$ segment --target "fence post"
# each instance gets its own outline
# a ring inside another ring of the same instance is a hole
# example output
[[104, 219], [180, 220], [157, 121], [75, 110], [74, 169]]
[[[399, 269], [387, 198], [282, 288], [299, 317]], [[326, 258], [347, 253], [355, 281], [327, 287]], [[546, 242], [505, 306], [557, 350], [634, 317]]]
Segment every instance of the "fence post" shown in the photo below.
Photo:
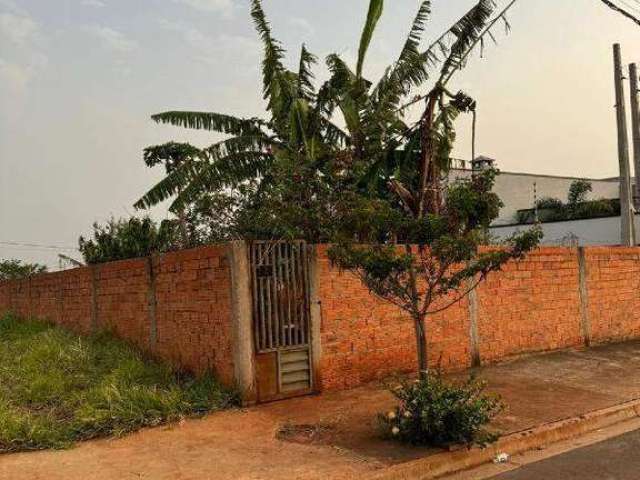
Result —
[[319, 273], [318, 250], [316, 245], [311, 245], [308, 250], [308, 265], [309, 287], [310, 331], [311, 362], [313, 378], [314, 391], [320, 391], [321, 387], [321, 368], [320, 364], [322, 352], [321, 335], [322, 311], [322, 306], [320, 296], [320, 282]]
[[[468, 303], [470, 327], [469, 333], [470, 339], [470, 347], [471, 367], [477, 367], [481, 366], [480, 344], [478, 326], [478, 298], [477, 287], [471, 290], [468, 296]], [[475, 278], [471, 278], [468, 283], [472, 284], [475, 282]]]
[[156, 276], [153, 263], [154, 261], [154, 256], [150, 255], [146, 260], [146, 270], [148, 282], [147, 303], [148, 307], [149, 327], [149, 345], [151, 349], [155, 348], [157, 343], [157, 308], [156, 285]]
[[57, 282], [58, 287], [57, 292], [57, 296], [58, 318], [58, 325], [63, 325], [65, 321], [64, 318], [64, 286], [63, 282], [62, 275], [59, 274]]
[[585, 247], [578, 247], [577, 254], [579, 270], [579, 287], [580, 309], [580, 319], [581, 333], [586, 347], [591, 346], [591, 325], [589, 316], [588, 305], [587, 271], [585, 251]]
[[234, 241], [229, 243], [228, 253], [231, 277], [232, 335], [232, 344], [234, 371], [235, 380], [244, 404], [251, 404], [256, 402], [256, 385], [253, 344], [252, 317], [252, 295], [250, 286], [251, 278], [247, 244], [243, 241]]
[[31, 319], [33, 318], [33, 312], [32, 301], [33, 303], [32, 296], [32, 277], [33, 276], [29, 275], [28, 280], [28, 318]]
[[90, 329], [91, 333], [96, 333], [98, 328], [99, 323], [98, 312], [98, 302], [97, 295], [98, 283], [99, 265], [95, 264], [89, 266], [91, 278], [91, 318]]

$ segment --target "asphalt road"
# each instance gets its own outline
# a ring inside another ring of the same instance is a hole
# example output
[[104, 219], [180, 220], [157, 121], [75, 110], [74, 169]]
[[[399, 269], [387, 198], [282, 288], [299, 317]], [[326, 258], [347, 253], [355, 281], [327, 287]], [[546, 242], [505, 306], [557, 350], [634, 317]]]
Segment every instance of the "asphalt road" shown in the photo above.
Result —
[[526, 465], [518, 469], [492, 478], [492, 480], [610, 480], [640, 480], [640, 429], [614, 438], [537, 462]]

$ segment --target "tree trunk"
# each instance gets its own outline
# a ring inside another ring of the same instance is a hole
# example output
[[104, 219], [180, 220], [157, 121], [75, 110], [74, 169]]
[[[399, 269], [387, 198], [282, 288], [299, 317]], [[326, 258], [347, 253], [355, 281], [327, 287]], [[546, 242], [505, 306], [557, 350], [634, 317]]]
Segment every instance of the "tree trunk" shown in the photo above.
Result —
[[427, 374], [428, 365], [426, 337], [425, 320], [425, 316], [414, 316], [414, 323], [417, 346], [418, 372], [421, 379], [425, 378]]

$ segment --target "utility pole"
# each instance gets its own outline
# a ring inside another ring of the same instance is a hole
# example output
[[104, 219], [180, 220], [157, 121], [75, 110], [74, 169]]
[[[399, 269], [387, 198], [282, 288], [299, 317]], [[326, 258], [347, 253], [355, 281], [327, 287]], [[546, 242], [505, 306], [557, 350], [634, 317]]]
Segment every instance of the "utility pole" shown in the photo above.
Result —
[[640, 208], [640, 110], [638, 74], [637, 64], [633, 63], [629, 65], [629, 69], [631, 106], [632, 134], [635, 175], [635, 200], [634, 205], [636, 209]]
[[631, 201], [631, 189], [629, 155], [629, 147], [623, 79], [624, 81], [622, 66], [620, 44], [614, 44], [614, 70], [618, 139], [618, 150], [620, 174], [620, 196], [621, 218], [621, 244], [624, 246], [635, 246], [634, 210]]

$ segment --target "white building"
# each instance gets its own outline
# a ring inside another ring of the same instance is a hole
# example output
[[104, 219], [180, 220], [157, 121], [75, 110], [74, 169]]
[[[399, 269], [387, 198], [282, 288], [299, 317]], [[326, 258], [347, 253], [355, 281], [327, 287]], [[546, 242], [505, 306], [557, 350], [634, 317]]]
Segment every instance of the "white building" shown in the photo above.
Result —
[[[547, 197], [557, 198], [566, 202], [570, 185], [576, 180], [585, 180], [590, 182], [593, 189], [586, 199], [593, 200], [602, 198], [611, 199], [619, 199], [619, 183], [617, 178], [596, 179], [581, 177], [570, 177], [501, 171], [494, 186], [494, 192], [498, 194], [504, 205], [500, 212], [499, 218], [494, 222], [495, 226], [517, 224], [516, 214], [518, 210], [530, 209], [534, 207], [535, 200]], [[456, 161], [455, 166], [460, 167], [452, 169], [451, 176], [455, 178], [471, 177], [473, 169], [466, 168], [467, 162]], [[495, 160], [484, 157], [478, 157], [474, 163], [477, 169], [496, 164]]]
[[[592, 190], [587, 197], [588, 200], [619, 198], [619, 178], [595, 179], [591, 178], [544, 175], [501, 171], [496, 180], [494, 190], [499, 196], [504, 204], [499, 216], [492, 226], [491, 233], [498, 239], [504, 239], [516, 232], [531, 228], [531, 225], [519, 224], [516, 217], [519, 210], [533, 209], [536, 199], [549, 197], [559, 199], [566, 202], [571, 184], [576, 180], [585, 180], [591, 183]], [[620, 245], [621, 218], [617, 216], [611, 217], [541, 223], [544, 234], [543, 244], [552, 245]], [[481, 169], [494, 164], [494, 160], [484, 157], [478, 157], [471, 167], [468, 162], [456, 161], [451, 172], [452, 178], [469, 178], [475, 168]], [[640, 215], [635, 215], [635, 230], [640, 236]]]

